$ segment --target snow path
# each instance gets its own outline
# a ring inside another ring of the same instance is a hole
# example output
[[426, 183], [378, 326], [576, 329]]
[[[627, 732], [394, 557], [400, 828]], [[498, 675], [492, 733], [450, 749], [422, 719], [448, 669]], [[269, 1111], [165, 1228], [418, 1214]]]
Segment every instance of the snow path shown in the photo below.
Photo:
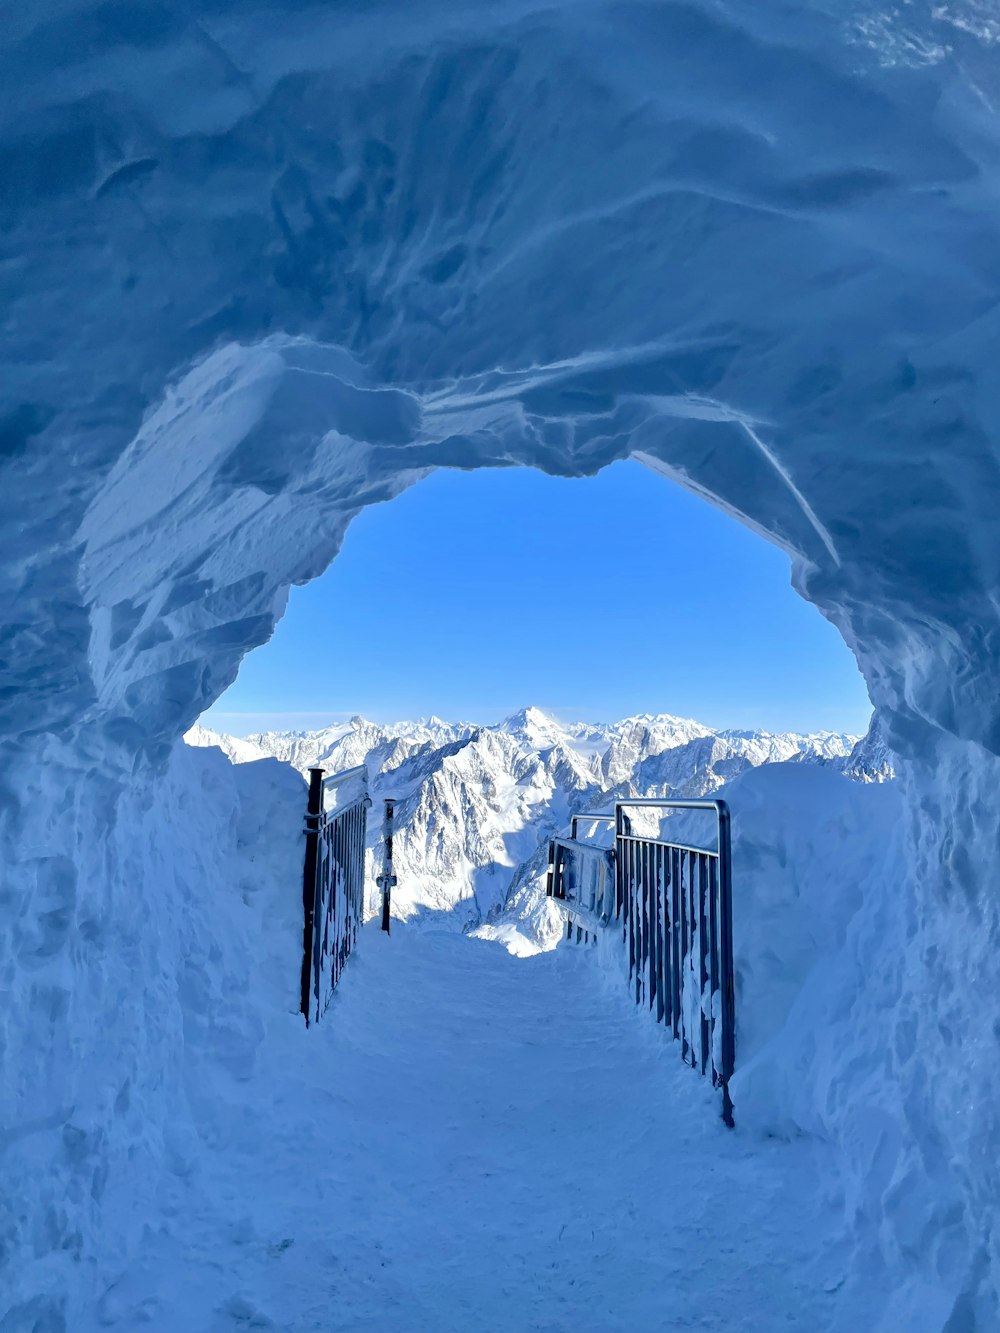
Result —
[[685, 1329], [747, 1333], [851, 1327], [841, 1282], [845, 1267], [833, 1205], [820, 1201], [820, 1180], [832, 1177], [814, 1145], [761, 1142], [723, 1128], [708, 1088], [584, 950], [565, 945], [554, 953], [518, 960], [499, 947], [451, 932], [395, 926], [390, 939], [368, 926], [326, 1020], [310, 1033], [286, 1030], [287, 1044], [265, 1043], [273, 1098], [266, 1112], [248, 1102], [231, 1110], [222, 1150], [209, 1160], [211, 1208], [203, 1191], [173, 1199], [177, 1224], [149, 1237], [144, 1261], [106, 1296], [96, 1327], [135, 1327], [204, 1333], [235, 1329], [361, 1333], [601, 1333]]

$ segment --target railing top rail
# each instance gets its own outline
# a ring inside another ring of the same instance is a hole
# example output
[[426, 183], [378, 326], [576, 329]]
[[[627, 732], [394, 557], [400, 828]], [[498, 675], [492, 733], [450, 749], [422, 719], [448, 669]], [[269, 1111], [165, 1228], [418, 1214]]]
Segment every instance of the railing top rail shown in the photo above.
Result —
[[596, 812], [573, 813], [570, 824], [570, 840], [576, 842], [578, 826], [583, 823], [606, 822], [618, 824], [618, 811], [636, 807], [687, 810], [713, 811], [717, 816], [719, 828], [719, 848], [714, 852], [708, 849], [671, 841], [667, 838], [651, 838], [627, 833], [621, 834], [626, 840], [641, 841], [654, 845], [677, 847], [683, 850], [720, 855], [723, 836], [727, 836], [730, 817], [729, 805], [722, 798], [674, 799], [643, 797], [616, 799], [614, 813]]
[[594, 843], [590, 843], [571, 837], [557, 835], [552, 837], [551, 841], [559, 846], [589, 854], [606, 857], [614, 853], [614, 848]]
[[640, 843], [646, 846], [667, 848], [717, 858], [721, 855], [718, 848], [703, 847], [639, 835], [625, 834], [620, 836], [620, 842]]
[[[367, 782], [368, 778], [367, 764], [361, 764], [350, 769], [323, 777], [323, 788], [329, 788], [337, 785], [349, 779], [361, 777]], [[310, 767], [310, 773], [326, 774], [326, 770], [319, 766]]]
[[714, 854], [706, 849], [670, 841], [669, 830], [662, 830], [660, 837], [653, 839], [640, 837], [641, 841], [677, 847], [696, 852], [701, 851], [720, 856], [720, 864], [728, 862], [730, 854], [731, 820], [729, 806], [723, 798], [676, 799], [639, 797], [622, 799], [615, 802], [616, 822], [616, 836], [625, 839], [632, 837], [625, 810], [636, 807], [670, 810], [699, 810], [714, 812], [717, 820], [717, 850]]
[[366, 790], [357, 793], [353, 798], [324, 810], [323, 817], [328, 821], [338, 820], [344, 815], [362, 805], [366, 808], [370, 808], [373, 803]]
[[683, 809], [694, 809], [715, 810], [721, 815], [729, 815], [729, 810], [727, 802], [721, 798], [715, 799], [680, 799], [642, 798], [626, 798], [616, 801], [616, 807], [651, 806], [656, 806]]
[[603, 822], [615, 824], [617, 817], [614, 812], [585, 812], [572, 815], [570, 823], [570, 837], [576, 839], [579, 823], [599, 823]]

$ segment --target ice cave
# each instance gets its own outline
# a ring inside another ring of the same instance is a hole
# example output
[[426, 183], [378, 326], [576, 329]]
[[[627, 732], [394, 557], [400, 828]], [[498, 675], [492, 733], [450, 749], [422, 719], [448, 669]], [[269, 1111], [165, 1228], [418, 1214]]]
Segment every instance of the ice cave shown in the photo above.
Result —
[[[747, 1069], [736, 1135], [718, 1141], [720, 1171], [740, 1175], [741, 1156], [822, 1143], [831, 1174], [817, 1185], [844, 1217], [843, 1303], [832, 1278], [822, 1326], [886, 1333], [987, 1333], [1000, 1328], [998, 1112], [1000, 649], [996, 349], [1000, 326], [1000, 20], [985, 0], [631, 3], [342, 5], [29, 0], [0, 19], [0, 291], [5, 324], [0, 420], [4, 633], [0, 966], [0, 1328], [6, 1333], [88, 1333], [92, 1329], [537, 1329], [695, 1326], [700, 1315], [628, 1308], [614, 1324], [566, 1303], [497, 1324], [469, 1305], [388, 1315], [406, 1280], [365, 1245], [367, 1316], [349, 1304], [350, 1272], [283, 1313], [226, 1268], [244, 1240], [274, 1266], [296, 1238], [265, 1234], [231, 1174], [212, 1230], [188, 1211], [206, 1155], [222, 1159], [240, 1137], [303, 1133], [303, 1108], [282, 1091], [312, 1058], [304, 1033], [273, 1035], [297, 921], [275, 886], [298, 871], [300, 780], [291, 772], [250, 773], [179, 740], [273, 630], [289, 590], [327, 569], [352, 516], [438, 468], [525, 465], [572, 477], [633, 457], [725, 509], [789, 554], [796, 588], [834, 624], [856, 656], [897, 766], [898, 808], [867, 829], [819, 804], [842, 844], [809, 837], [810, 806], [796, 811], [794, 835], [845, 916], [836, 948], [807, 972], [763, 1076]], [[702, 1327], [771, 1333], [769, 1310], [745, 1304], [737, 1282], [729, 1307]], [[762, 1235], [783, 1207], [765, 1172], [747, 1224]], [[207, 1314], [171, 1320], [170, 1288], [202, 1283]], [[215, 1279], [185, 1269], [183, 1236], [215, 1254]], [[388, 1155], [405, 1193], [406, 1155], [367, 1124], [372, 1153]], [[619, 1273], [569, 1231], [580, 1272]], [[703, 1245], [731, 1257], [740, 1238], [707, 1222]], [[304, 1180], [296, 1202], [308, 1231], [323, 1225]], [[362, 1192], [348, 1199], [344, 1239], [370, 1206]], [[348, 1094], [314, 1089], [316, 1116]], [[261, 811], [288, 831], [260, 842]], [[400, 966], [422, 976], [415, 945]], [[502, 1012], [483, 1022], [504, 1042]]]

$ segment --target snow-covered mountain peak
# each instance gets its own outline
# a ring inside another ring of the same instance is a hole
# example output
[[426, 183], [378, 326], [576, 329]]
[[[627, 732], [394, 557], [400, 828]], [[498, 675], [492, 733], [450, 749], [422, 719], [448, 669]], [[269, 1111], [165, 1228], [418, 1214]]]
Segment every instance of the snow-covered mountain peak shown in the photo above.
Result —
[[716, 731], [696, 721], [669, 714], [641, 714], [611, 723], [563, 722], [539, 708], [528, 705], [491, 727], [449, 722], [437, 716], [380, 725], [359, 715], [315, 732], [262, 732], [241, 741], [196, 726], [187, 738], [194, 745], [218, 745], [237, 764], [271, 755], [290, 763], [304, 773], [313, 764], [334, 772], [367, 763], [376, 800], [370, 823], [373, 854], [379, 839], [379, 799], [391, 796], [397, 801], [395, 867], [400, 882], [393, 908], [403, 917], [432, 911], [459, 925], [469, 926], [502, 910], [512, 889], [529, 882], [548, 836], [566, 824], [572, 812], [605, 807], [616, 795], [682, 797], [709, 795], [750, 767], [791, 760], [846, 767], [857, 738], [824, 733], [805, 736], [754, 731]]
[[567, 728], [564, 724], [535, 706], [528, 706], [517, 711], [497, 724], [496, 730], [521, 738], [537, 750], [544, 749], [551, 745], [566, 741], [572, 733], [572, 728]]
[[190, 745], [200, 747], [209, 747], [214, 746], [222, 750], [233, 763], [245, 763], [268, 757], [273, 757], [272, 751], [261, 747], [251, 738], [239, 738], [215, 731], [197, 723], [186, 735], [184, 739]]

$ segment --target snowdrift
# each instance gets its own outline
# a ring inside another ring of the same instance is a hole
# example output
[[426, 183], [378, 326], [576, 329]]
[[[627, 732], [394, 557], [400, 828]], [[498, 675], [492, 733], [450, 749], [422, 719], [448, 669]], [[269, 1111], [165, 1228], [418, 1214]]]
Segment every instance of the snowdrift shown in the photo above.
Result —
[[[241, 1097], [254, 1078], [257, 1052], [270, 1031], [301, 1028], [297, 979], [301, 956], [301, 841], [303, 784], [297, 772], [271, 759], [234, 767], [218, 750], [177, 746], [158, 778], [119, 783], [92, 773], [75, 777], [65, 768], [32, 795], [40, 814], [28, 846], [5, 847], [5, 869], [36, 880], [35, 930], [18, 929], [6, 968], [0, 1032], [4, 1071], [0, 1105], [5, 1128], [0, 1223], [3, 1240], [0, 1324], [6, 1330], [80, 1331], [112, 1322], [116, 1288], [146, 1237], [174, 1215], [187, 1185], [196, 1183], [205, 1156], [223, 1152], [238, 1129]], [[82, 820], [75, 836], [76, 859], [46, 852], [45, 844], [73, 814]]]

